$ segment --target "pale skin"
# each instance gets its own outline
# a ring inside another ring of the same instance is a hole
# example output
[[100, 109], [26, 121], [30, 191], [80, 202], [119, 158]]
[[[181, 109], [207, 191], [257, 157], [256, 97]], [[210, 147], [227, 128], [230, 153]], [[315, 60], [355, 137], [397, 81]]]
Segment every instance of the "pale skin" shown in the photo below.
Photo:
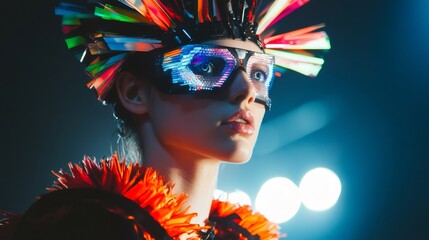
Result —
[[[121, 72], [116, 81], [116, 87], [120, 101], [128, 111], [137, 115], [137, 131], [142, 143], [144, 165], [155, 169], [168, 180], [175, 183], [174, 192], [188, 194], [189, 212], [194, 212], [198, 214], [192, 222], [203, 225], [207, 220], [217, 180], [219, 166], [221, 162], [238, 163], [244, 163], [250, 159], [265, 111], [265, 105], [255, 102], [256, 90], [243, 71], [239, 69], [239, 73], [235, 75], [230, 86], [220, 96], [213, 98], [199, 98], [189, 95], [173, 95], [161, 93], [156, 89], [144, 83], [131, 73]], [[230, 128], [228, 123], [233, 115], [239, 111], [254, 119], [250, 131], [244, 133]], [[254, 43], [228, 39], [209, 42], [217, 45], [242, 48], [254, 51], [261, 51]]]

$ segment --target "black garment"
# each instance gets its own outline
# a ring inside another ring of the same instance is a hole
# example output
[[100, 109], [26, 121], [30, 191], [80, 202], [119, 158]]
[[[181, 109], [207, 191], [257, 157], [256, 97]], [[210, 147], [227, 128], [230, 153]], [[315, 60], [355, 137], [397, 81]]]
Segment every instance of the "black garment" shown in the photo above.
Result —
[[15, 232], [10, 240], [92, 240], [96, 239], [105, 240], [143, 240], [143, 232], [147, 232], [156, 239], [167, 240], [172, 239], [162, 227], [146, 211], [141, 208], [134, 202], [118, 194], [97, 189], [69, 189], [51, 192], [39, 198], [40, 199], [28, 209], [26, 213], [17, 222]]

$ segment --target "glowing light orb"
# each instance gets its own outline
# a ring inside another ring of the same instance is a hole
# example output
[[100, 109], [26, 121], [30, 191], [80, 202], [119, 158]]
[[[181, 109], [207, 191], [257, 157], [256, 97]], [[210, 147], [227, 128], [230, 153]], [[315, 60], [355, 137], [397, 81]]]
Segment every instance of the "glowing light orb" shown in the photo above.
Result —
[[336, 174], [332, 171], [328, 169], [324, 168], [315, 168], [306, 173], [299, 184], [299, 188], [303, 204], [308, 208], [315, 211], [321, 211], [326, 210], [330, 208], [335, 205], [340, 195], [341, 191], [341, 184], [340, 180]]
[[217, 199], [221, 201], [227, 201], [234, 204], [238, 204], [242, 206], [245, 205], [251, 205], [251, 199], [249, 196], [249, 195], [242, 191], [238, 190], [234, 191], [235, 192], [228, 193], [218, 189], [217, 188], [214, 192], [214, 199]]
[[291, 219], [298, 211], [300, 207], [301, 203], [300, 195], [298, 187], [290, 180], [286, 178], [281, 177], [277, 177], [269, 180], [264, 183], [258, 193], [255, 202], [255, 208], [272, 222], [281, 223], [285, 222]]
[[224, 202], [227, 201], [227, 193], [219, 189], [215, 189], [213, 196], [214, 199], [217, 199]]
[[232, 192], [228, 194], [228, 201], [232, 203], [242, 205], [240, 206], [247, 205], [251, 205], [251, 200], [249, 196], [245, 192], [237, 190], [237, 191]]

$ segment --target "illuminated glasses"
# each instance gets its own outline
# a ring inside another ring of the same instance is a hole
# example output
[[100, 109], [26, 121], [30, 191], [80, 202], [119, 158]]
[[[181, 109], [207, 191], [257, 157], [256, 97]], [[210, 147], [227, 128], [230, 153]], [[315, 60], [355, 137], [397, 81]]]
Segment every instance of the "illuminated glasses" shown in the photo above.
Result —
[[262, 103], [269, 109], [271, 105], [271, 101], [268, 95], [274, 76], [273, 72], [274, 62], [274, 57], [271, 55], [241, 49], [207, 45], [186, 45], [168, 52], [164, 54], [157, 64], [164, 79], [168, 79], [168, 83], [164, 82], [164, 88], [170, 93], [187, 93], [203, 91], [213, 91], [227, 85], [229, 79], [236, 74], [237, 69], [241, 69], [245, 71], [248, 78], [256, 90], [256, 101]]

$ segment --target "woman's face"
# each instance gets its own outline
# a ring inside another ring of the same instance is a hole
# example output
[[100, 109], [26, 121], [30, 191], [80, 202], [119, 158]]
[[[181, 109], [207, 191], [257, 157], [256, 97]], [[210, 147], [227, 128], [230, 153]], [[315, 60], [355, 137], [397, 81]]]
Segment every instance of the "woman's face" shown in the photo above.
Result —
[[[156, 138], [165, 149], [173, 154], [184, 154], [188, 156], [208, 158], [235, 163], [243, 163], [250, 159], [258, 135], [262, 120], [266, 110], [264, 105], [255, 101], [256, 90], [244, 70], [239, 69], [229, 80], [229, 84], [220, 91], [207, 94], [206, 96], [187, 94], [165, 94], [153, 88], [151, 93], [148, 113]], [[231, 47], [238, 46], [243, 49], [261, 51], [254, 43], [237, 40], [223, 40], [209, 43], [218, 45]]]

